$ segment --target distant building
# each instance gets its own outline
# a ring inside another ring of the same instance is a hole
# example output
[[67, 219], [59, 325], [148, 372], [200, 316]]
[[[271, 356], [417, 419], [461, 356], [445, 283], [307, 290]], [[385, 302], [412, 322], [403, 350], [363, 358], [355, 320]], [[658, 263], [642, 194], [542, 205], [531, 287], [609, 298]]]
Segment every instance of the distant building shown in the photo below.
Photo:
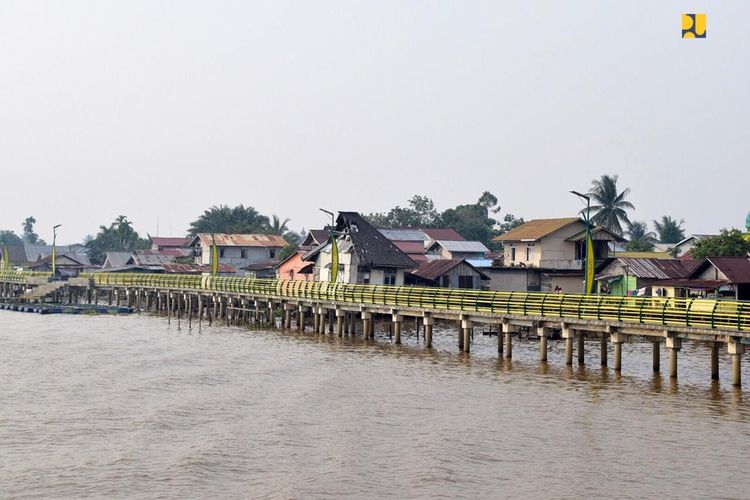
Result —
[[[84, 270], [87, 266], [68, 255], [62, 255], [56, 254], [55, 263], [55, 273], [57, 277], [66, 278], [74, 277]], [[39, 260], [29, 265], [30, 270], [42, 272], [52, 272], [52, 256], [50, 255]]]
[[377, 230], [386, 237], [413, 260], [419, 264], [438, 257], [426, 255], [428, 247], [436, 241], [466, 241], [463, 237], [454, 230], [449, 228], [385, 228]]
[[422, 285], [448, 288], [471, 289], [481, 289], [483, 281], [490, 279], [489, 276], [473, 266], [464, 259], [440, 259], [421, 263], [419, 267], [408, 272], [405, 278], [407, 284]]
[[328, 240], [330, 236], [330, 232], [327, 230], [313, 229], [315, 230], [309, 230], [307, 234], [300, 245], [301, 248], [313, 248], [324, 243]]
[[[215, 239], [219, 254], [219, 262], [230, 265], [237, 269], [241, 269], [252, 264], [274, 260], [278, 263], [278, 252], [287, 245], [286, 239], [278, 235], [254, 234], [214, 234]], [[193, 251], [195, 262], [202, 265], [211, 265], [211, 255], [212, 235], [208, 233], [200, 233], [193, 238], [189, 244]]]
[[131, 252], [108, 251], [106, 254], [105, 260], [102, 266], [102, 269], [106, 269], [117, 268], [127, 265], [131, 259], [133, 255]]
[[718, 236], [719, 235], [701, 234], [692, 234], [674, 245], [672, 248], [672, 254], [676, 257], [680, 257], [689, 255], [690, 250], [700, 241]]
[[689, 276], [689, 280], [710, 280], [718, 282], [713, 291], [716, 297], [721, 297], [732, 298], [736, 300], [750, 300], [750, 257], [745, 256], [743, 257], [710, 257], [702, 261]]
[[186, 249], [193, 238], [187, 237], [149, 237], [149, 245], [151, 250], [155, 251], [159, 251], [167, 249]]
[[301, 258], [310, 250], [299, 250], [288, 257], [283, 261], [277, 264], [275, 269], [277, 279], [286, 280], [291, 280], [312, 281], [313, 277], [314, 263], [305, 261]]
[[[339, 212], [335, 228], [339, 253], [338, 282], [400, 285], [404, 284], [404, 270], [416, 268], [417, 264], [357, 212]], [[302, 258], [305, 261], [314, 263], [314, 280], [319, 281], [331, 281], [332, 245], [330, 241], [326, 241], [305, 254]]]
[[663, 280], [673, 280], [686, 279], [699, 263], [698, 261], [687, 261], [676, 259], [640, 258], [617, 257], [609, 260], [599, 269], [596, 277], [599, 292], [618, 296], [635, 295], [640, 290], [642, 295], [652, 295], [651, 285]]
[[486, 255], [491, 251], [482, 243], [477, 241], [458, 241], [436, 240], [427, 249], [427, 255], [437, 256], [443, 259], [484, 259]]

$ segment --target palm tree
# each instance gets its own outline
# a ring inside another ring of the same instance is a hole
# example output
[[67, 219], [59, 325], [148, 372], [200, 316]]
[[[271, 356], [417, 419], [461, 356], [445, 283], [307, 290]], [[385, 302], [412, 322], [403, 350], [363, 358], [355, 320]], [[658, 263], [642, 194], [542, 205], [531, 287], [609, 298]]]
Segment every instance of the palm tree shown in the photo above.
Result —
[[286, 234], [289, 230], [287, 225], [290, 220], [289, 218], [285, 218], [282, 222], [277, 215], [274, 214], [270, 223], [269, 224], [269, 229], [272, 234], [277, 234], [282, 236]]
[[618, 175], [602, 175], [601, 179], [596, 179], [592, 181], [592, 187], [588, 194], [596, 204], [590, 207], [595, 212], [591, 219], [592, 223], [602, 226], [619, 235], [623, 235], [622, 222], [630, 223], [626, 210], [634, 208], [633, 204], [625, 200], [630, 192], [630, 187], [618, 193], [617, 187]]
[[653, 232], [649, 231], [646, 222], [634, 221], [628, 224], [628, 234], [630, 241], [625, 246], [626, 251], [643, 252], [653, 251], [656, 240], [656, 236]]
[[659, 236], [659, 241], [662, 243], [677, 243], [681, 241], [685, 238], [685, 231], [682, 227], [684, 220], [677, 221], [670, 216], [662, 216], [660, 221], [654, 220], [654, 226]]

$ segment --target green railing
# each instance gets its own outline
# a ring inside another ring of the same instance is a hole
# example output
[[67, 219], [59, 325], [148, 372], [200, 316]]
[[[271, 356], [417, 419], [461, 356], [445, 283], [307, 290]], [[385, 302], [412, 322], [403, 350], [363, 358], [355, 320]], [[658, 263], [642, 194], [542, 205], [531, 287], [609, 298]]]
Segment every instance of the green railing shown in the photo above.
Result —
[[346, 303], [401, 307], [413, 307], [422, 309], [488, 313], [502, 315], [540, 316], [567, 319], [601, 320], [653, 325], [695, 327], [737, 331], [750, 331], [750, 302], [697, 299], [562, 294], [529, 292], [504, 292], [378, 285], [359, 285], [355, 284], [242, 278], [159, 274], [88, 273], [96, 285], [104, 285], [202, 290], [208, 292], [223, 292], [280, 297], [291, 299], [322, 300]]

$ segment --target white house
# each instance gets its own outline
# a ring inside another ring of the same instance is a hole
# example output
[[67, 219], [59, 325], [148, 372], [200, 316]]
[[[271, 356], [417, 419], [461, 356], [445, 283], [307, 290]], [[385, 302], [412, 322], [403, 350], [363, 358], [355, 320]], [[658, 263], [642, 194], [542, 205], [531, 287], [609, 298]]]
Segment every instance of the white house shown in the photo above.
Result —
[[[288, 244], [282, 236], [261, 234], [228, 234], [218, 233], [214, 235], [219, 254], [219, 263], [228, 264], [239, 270], [254, 263], [278, 260], [278, 252]], [[211, 255], [212, 235], [208, 233], [200, 233], [191, 240], [188, 246], [192, 248], [196, 264], [207, 265], [211, 264]]]

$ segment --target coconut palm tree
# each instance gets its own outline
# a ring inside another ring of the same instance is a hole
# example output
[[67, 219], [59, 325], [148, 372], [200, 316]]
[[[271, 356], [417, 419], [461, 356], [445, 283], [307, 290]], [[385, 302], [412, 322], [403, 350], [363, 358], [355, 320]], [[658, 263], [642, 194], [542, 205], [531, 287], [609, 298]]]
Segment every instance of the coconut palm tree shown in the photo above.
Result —
[[602, 175], [600, 179], [596, 179], [592, 181], [592, 187], [588, 194], [595, 204], [590, 207], [594, 214], [591, 219], [591, 223], [602, 226], [619, 235], [623, 234], [623, 223], [630, 223], [626, 210], [630, 210], [634, 209], [634, 205], [624, 199], [630, 194], [630, 187], [619, 192], [617, 187], [618, 175]]
[[633, 221], [628, 224], [628, 229], [627, 234], [630, 241], [625, 246], [626, 251], [643, 252], [653, 251], [656, 241], [656, 236], [653, 232], [649, 231], [646, 223], [641, 221]]
[[276, 234], [284, 236], [289, 230], [287, 225], [290, 220], [289, 218], [285, 218], [282, 222], [279, 216], [274, 214], [269, 224], [269, 229], [272, 234]]
[[685, 238], [685, 231], [682, 227], [684, 220], [677, 221], [670, 216], [662, 216], [660, 221], [654, 220], [653, 222], [661, 243], [677, 243], [681, 241]]

